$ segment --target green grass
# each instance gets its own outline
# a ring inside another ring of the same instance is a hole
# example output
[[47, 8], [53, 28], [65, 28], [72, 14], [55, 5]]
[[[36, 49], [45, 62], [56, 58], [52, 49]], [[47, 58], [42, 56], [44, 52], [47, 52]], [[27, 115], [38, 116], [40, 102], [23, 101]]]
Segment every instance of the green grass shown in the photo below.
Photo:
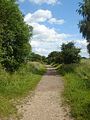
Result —
[[90, 60], [82, 60], [80, 64], [79, 64], [63, 65], [59, 67], [58, 68], [59, 73], [63, 75], [65, 80], [65, 88], [64, 95], [66, 100], [71, 106], [71, 112], [72, 116], [76, 118], [76, 120], [90, 120]]
[[36, 86], [40, 80], [42, 76], [45, 72], [46, 71], [45, 66], [37, 62], [31, 62], [26, 65], [23, 65], [18, 71], [13, 74], [10, 74], [6, 72], [0, 67], [0, 117], [8, 117], [12, 115], [16, 115], [17, 111], [16, 107], [15, 106], [12, 101], [14, 100], [15, 101], [18, 99], [22, 98], [20, 97], [25, 97], [30, 91], [34, 90]]

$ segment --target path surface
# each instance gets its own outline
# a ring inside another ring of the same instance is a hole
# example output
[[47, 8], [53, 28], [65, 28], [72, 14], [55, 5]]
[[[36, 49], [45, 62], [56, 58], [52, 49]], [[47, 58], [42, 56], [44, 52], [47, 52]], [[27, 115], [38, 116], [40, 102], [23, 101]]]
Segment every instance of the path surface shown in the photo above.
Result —
[[19, 108], [19, 112], [23, 114], [23, 118], [22, 116], [21, 120], [71, 120], [71, 118], [69, 116], [69, 112], [67, 108], [65, 107], [63, 107], [62, 103], [62, 99], [61, 94], [63, 90], [63, 83], [59, 75], [57, 75], [57, 74], [54, 68], [53, 68], [49, 66], [47, 68], [47, 72], [42, 78], [42, 79], [38, 85], [35, 91], [35, 92], [34, 96], [30, 99], [24, 104], [23, 105], [23, 106]]

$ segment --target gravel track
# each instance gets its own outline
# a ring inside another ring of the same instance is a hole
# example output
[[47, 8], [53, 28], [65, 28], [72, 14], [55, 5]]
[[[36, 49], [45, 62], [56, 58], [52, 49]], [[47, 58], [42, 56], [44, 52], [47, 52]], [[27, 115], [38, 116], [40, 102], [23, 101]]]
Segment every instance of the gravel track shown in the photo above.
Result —
[[27, 97], [26, 99], [27, 99], [25, 103], [22, 104], [24, 105], [19, 106], [19, 110], [17, 111], [22, 114], [22, 118], [19, 120], [72, 120], [72, 117], [71, 119], [68, 107], [64, 106], [63, 107], [62, 100], [62, 92], [64, 87], [63, 82], [63, 81], [59, 75], [57, 73], [55, 69], [49, 66], [47, 66], [47, 72], [42, 78], [42, 79], [38, 85], [33, 96], [32, 97], [32, 98]]

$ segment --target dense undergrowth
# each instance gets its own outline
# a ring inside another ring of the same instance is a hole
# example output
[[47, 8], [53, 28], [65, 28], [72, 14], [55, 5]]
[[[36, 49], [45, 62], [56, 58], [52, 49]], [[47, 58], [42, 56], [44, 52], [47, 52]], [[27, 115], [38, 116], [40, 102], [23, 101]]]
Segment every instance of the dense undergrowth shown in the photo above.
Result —
[[17, 112], [16, 108], [12, 101], [14, 100], [15, 101], [20, 98], [26, 96], [29, 92], [30, 91], [34, 90], [34, 89], [40, 80], [42, 75], [43, 75], [46, 70], [44, 65], [41, 64], [37, 62], [31, 62], [26, 65], [23, 65], [18, 71], [12, 74], [8, 73], [1, 68], [3, 67], [0, 67], [0, 117], [4, 118], [3, 117], [3, 116], [6, 117], [4, 116], [8, 117], [13, 114], [13, 116], [15, 116]]
[[90, 120], [90, 60], [82, 60], [80, 64], [75, 64], [65, 65], [61, 65], [57, 66], [57, 68], [59, 72], [59, 73], [63, 75], [65, 80], [65, 89], [64, 93], [66, 101], [71, 105], [71, 112], [72, 116], [76, 118], [76, 120]]

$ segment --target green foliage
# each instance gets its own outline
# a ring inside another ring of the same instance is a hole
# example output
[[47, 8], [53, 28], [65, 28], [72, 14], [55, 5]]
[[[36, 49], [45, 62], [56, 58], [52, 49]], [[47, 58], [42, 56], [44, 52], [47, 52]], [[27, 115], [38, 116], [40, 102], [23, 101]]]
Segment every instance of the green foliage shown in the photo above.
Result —
[[20, 67], [17, 71], [12, 74], [8, 73], [2, 69], [1, 65], [0, 68], [0, 117], [7, 117], [13, 115], [11, 114], [15, 115], [17, 112], [15, 104], [12, 103], [16, 103], [17, 99], [19, 99], [19, 98], [27, 96], [27, 95], [30, 91], [34, 90], [34, 89], [40, 80], [42, 76], [45, 72], [46, 70], [44, 65], [37, 62], [31, 62], [27, 64]]
[[23, 16], [19, 9], [19, 8], [16, 2], [14, 1], [16, 0], [0, 0], [0, 61], [4, 68], [8, 71], [14, 72], [14, 71], [18, 69], [21, 64], [22, 63], [26, 61], [28, 55], [31, 50], [31, 47], [29, 43], [29, 40], [32, 35], [32, 27], [27, 27], [29, 26], [25, 24]]
[[83, 37], [87, 39], [88, 44], [87, 48], [88, 48], [89, 55], [90, 53], [90, 0], [83, 0], [83, 2], [81, 3], [79, 3], [79, 8], [78, 13], [83, 16], [83, 21], [82, 19], [79, 23], [80, 32], [82, 33]]
[[70, 42], [66, 44], [64, 42], [61, 47], [61, 52], [55, 51], [54, 51], [49, 54], [47, 60], [48, 58], [48, 63], [51, 64], [49, 63], [60, 64], [64, 63], [65, 64], [78, 63], [80, 62], [80, 58], [81, 58], [79, 54], [80, 53], [80, 49], [75, 47], [74, 43], [72, 42]]
[[75, 47], [74, 43], [72, 42], [68, 42], [70, 43], [64, 44], [66, 43], [62, 44], [61, 51], [63, 59], [63, 63], [68, 64], [75, 63], [79, 63], [80, 61], [80, 57], [79, 52], [80, 54], [80, 49]]
[[47, 62], [46, 57], [44, 56], [42, 56], [33, 52], [31, 52], [28, 57], [28, 61], [34, 61], [41, 62], [45, 62], [43, 63]]
[[13, 118], [17, 117], [16, 116], [17, 110], [15, 106], [11, 103], [9, 99], [4, 97], [0, 96], [0, 118], [6, 117], [5, 118], [7, 117], [5, 116], [10, 117], [10, 115], [13, 115]]
[[47, 63], [47, 58], [44, 56], [42, 56], [42, 61], [43, 63]]
[[72, 116], [76, 118], [76, 120], [90, 120], [90, 113], [89, 115], [90, 111], [90, 60], [85, 59], [87, 60], [82, 60], [80, 64], [76, 64], [64, 65], [58, 67], [58, 71], [64, 76], [65, 82], [65, 88], [64, 93], [66, 101], [67, 102], [70, 104], [71, 108], [71, 110]]
[[61, 52], [55, 51], [54, 51], [49, 54], [47, 60], [48, 58], [48, 60], [49, 65], [51, 63], [57, 63], [61, 64], [63, 62], [63, 58]]
[[37, 61], [37, 62], [41, 61], [41, 56], [40, 55], [33, 52], [32, 51], [29, 55], [29, 60], [32, 61]]
[[76, 64], [64, 64], [60, 65], [59, 69], [60, 67], [59, 72], [61, 75], [65, 75], [67, 73], [73, 73], [74, 72], [74, 68], [78, 65]]

